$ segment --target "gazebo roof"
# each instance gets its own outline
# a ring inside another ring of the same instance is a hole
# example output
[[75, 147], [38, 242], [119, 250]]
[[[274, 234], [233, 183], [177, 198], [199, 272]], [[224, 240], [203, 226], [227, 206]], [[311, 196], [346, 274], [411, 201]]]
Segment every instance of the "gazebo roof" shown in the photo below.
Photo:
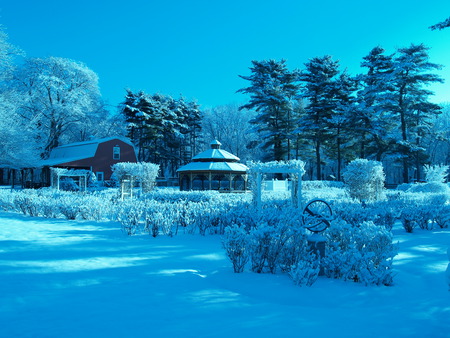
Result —
[[192, 162], [179, 168], [177, 171], [180, 172], [232, 172], [245, 173], [249, 168], [243, 164], [237, 163], [240, 159], [236, 156], [224, 150], [220, 149], [221, 143], [215, 139], [211, 144], [211, 148], [193, 157]]
[[248, 167], [243, 164], [239, 163], [221, 162], [193, 162], [181, 167], [176, 171], [181, 172], [231, 172], [244, 173], [247, 171]]
[[211, 149], [204, 151], [197, 155], [193, 157], [192, 161], [195, 162], [236, 162], [240, 160], [238, 157], [232, 154], [227, 151], [220, 149], [221, 143], [215, 139], [211, 144]]

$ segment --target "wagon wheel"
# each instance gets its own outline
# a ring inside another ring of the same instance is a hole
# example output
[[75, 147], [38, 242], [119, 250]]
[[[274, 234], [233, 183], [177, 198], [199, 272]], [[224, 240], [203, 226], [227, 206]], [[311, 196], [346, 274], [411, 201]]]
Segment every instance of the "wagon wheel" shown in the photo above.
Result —
[[322, 200], [316, 199], [309, 202], [305, 207], [303, 211], [302, 217], [304, 226], [309, 230], [313, 232], [318, 233], [324, 231], [328, 227], [329, 227], [332, 214], [332, 210], [328, 203]]

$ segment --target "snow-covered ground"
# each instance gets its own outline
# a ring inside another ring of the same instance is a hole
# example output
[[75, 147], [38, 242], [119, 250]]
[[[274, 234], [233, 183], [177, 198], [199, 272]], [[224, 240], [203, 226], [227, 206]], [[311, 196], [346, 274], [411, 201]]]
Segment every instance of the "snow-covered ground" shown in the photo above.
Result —
[[312, 287], [298, 287], [285, 275], [256, 274], [249, 272], [235, 274], [221, 247], [220, 236], [207, 236], [179, 235], [175, 238], [142, 236], [127, 237], [121, 233], [119, 225], [113, 222], [103, 223], [26, 217], [19, 214], [0, 212], [0, 337], [286, 337], [450, 337], [450, 293], [445, 281], [445, 272], [448, 262], [446, 251], [450, 244], [450, 229], [429, 231], [417, 229], [410, 235], [399, 227], [394, 229], [394, 239], [399, 242], [399, 254], [395, 260], [395, 287], [373, 287], [321, 277]]

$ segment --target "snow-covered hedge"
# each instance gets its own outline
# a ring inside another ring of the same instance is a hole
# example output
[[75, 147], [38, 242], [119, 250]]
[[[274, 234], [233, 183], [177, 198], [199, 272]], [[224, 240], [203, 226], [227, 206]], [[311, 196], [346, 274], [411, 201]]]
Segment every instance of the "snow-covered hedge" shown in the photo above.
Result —
[[385, 181], [385, 176], [382, 164], [376, 161], [372, 161], [365, 159], [356, 159], [349, 164], [343, 174], [344, 180], [349, 190], [351, 196], [361, 201], [375, 201], [385, 199], [385, 189], [384, 185]]
[[428, 182], [432, 182], [443, 183], [446, 181], [449, 168], [449, 166], [445, 165], [426, 165], [425, 164], [424, 169], [426, 176], [426, 181]]
[[124, 180], [128, 176], [132, 177], [136, 181], [140, 183], [143, 193], [148, 193], [154, 188], [157, 176], [159, 171], [159, 165], [151, 163], [143, 162], [134, 163], [128, 162], [121, 162], [114, 164], [111, 168], [116, 179], [120, 182]]
[[328, 277], [363, 283], [367, 285], [393, 285], [393, 277], [392, 264], [394, 256], [397, 254], [397, 247], [392, 242], [392, 233], [387, 230], [383, 227], [376, 226], [373, 222], [363, 222], [357, 226], [353, 226], [343, 221], [335, 221], [324, 234], [327, 239], [327, 248], [326, 255], [323, 261], [325, 273]]

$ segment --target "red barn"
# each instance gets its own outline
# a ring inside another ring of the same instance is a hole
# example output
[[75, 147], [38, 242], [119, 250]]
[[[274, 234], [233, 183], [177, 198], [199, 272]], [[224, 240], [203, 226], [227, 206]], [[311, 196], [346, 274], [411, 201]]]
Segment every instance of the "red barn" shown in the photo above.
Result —
[[44, 161], [44, 165], [50, 167], [57, 167], [75, 169], [83, 169], [90, 170], [96, 174], [98, 181], [110, 180], [112, 173], [111, 166], [119, 162], [137, 162], [136, 152], [132, 143], [127, 139], [119, 137], [111, 137], [107, 138], [94, 140], [83, 142], [69, 144], [62, 146], [53, 149], [48, 160]]

